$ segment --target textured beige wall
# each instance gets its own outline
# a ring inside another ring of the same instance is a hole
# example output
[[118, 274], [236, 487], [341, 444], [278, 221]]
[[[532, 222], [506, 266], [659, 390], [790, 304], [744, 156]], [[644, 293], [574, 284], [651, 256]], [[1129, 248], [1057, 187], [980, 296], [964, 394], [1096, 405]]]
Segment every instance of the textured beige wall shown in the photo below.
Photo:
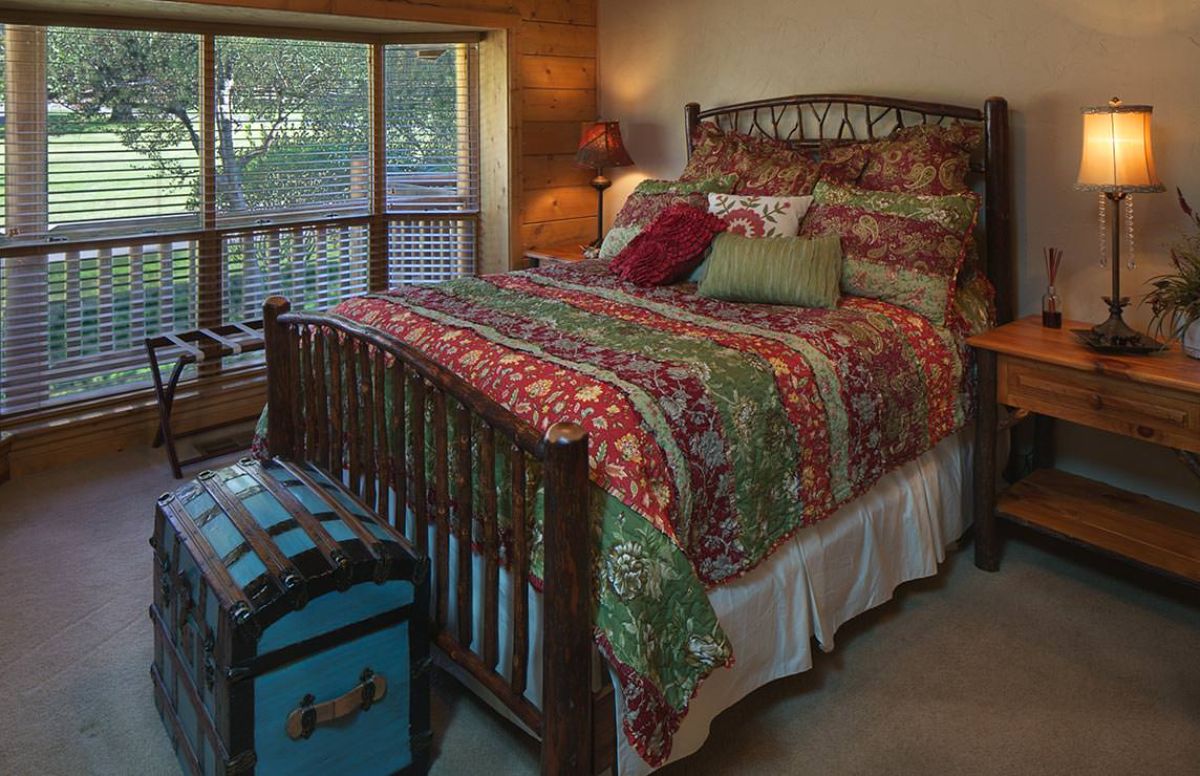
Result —
[[[1102, 321], [1108, 275], [1096, 265], [1097, 228], [1095, 195], [1072, 190], [1080, 148], [1079, 106], [1101, 104], [1111, 96], [1154, 105], [1155, 154], [1160, 175], [1170, 190], [1179, 185], [1195, 204], [1200, 204], [1200, 2], [1193, 0], [838, 0], [812, 3], [799, 0], [600, 0], [600, 89], [603, 116], [621, 120], [623, 133], [638, 168], [615, 174], [608, 212], [612, 212], [641, 176], [677, 176], [685, 161], [682, 105], [691, 99], [709, 105], [795, 93], [827, 91], [883, 94], [976, 105], [989, 95], [1006, 96], [1013, 112], [1016, 239], [1021, 311], [1036, 312], [1044, 285], [1040, 248], [1052, 244], [1066, 251], [1059, 284], [1069, 318]], [[1178, 502], [1199, 505], [1196, 487], [1171, 455], [1134, 441], [1074, 430], [1059, 436], [1066, 467], [1104, 474]], [[1123, 290], [1136, 297], [1145, 291], [1144, 280], [1165, 268], [1166, 246], [1186, 225], [1171, 193], [1137, 198], [1138, 268], [1123, 275]], [[1144, 309], [1132, 317], [1144, 322]]]

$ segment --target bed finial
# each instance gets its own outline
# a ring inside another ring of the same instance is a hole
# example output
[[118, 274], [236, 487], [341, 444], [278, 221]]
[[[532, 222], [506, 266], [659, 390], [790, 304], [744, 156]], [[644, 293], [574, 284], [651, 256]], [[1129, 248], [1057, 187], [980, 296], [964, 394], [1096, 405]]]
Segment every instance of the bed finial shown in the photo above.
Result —
[[267, 366], [268, 388], [268, 422], [267, 445], [272, 456], [284, 455], [290, 457], [293, 452], [294, 431], [290, 422], [292, 402], [295, 398], [295, 388], [297, 377], [290, 374], [291, 357], [289, 351], [290, 344], [287, 325], [278, 321], [279, 317], [288, 313], [291, 307], [290, 302], [282, 296], [270, 296], [263, 304], [263, 329]]
[[696, 102], [689, 102], [685, 104], [685, 131], [687, 154], [689, 159], [694, 149], [694, 141], [695, 131], [699, 123], [700, 104]]

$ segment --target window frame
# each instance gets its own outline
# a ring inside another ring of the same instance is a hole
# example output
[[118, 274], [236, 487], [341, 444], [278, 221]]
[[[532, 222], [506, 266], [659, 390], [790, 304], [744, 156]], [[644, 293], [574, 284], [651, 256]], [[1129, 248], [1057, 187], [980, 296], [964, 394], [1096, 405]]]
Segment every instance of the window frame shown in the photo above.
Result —
[[[196, 274], [193, 285], [197, 328], [210, 328], [225, 323], [224, 280], [226, 257], [222, 247], [227, 240], [251, 230], [337, 229], [366, 226], [368, 231], [367, 291], [386, 290], [392, 275], [389, 236], [397, 224], [452, 220], [467, 223], [472, 249], [470, 272], [478, 272], [481, 252], [480, 159], [479, 53], [477, 44], [484, 40], [484, 32], [410, 33], [369, 34], [284, 27], [265, 27], [118, 18], [78, 21], [49, 14], [23, 14], [17, 21], [0, 12], [0, 23], [21, 25], [181, 32], [200, 35], [199, 107], [202, 144], [199, 173], [200, 221], [197, 227], [170, 229], [171, 215], [155, 220], [165, 230], [143, 232], [74, 228], [36, 239], [0, 238], [0, 260], [29, 259], [46, 263], [51, 256], [97, 250], [173, 244], [195, 243]], [[371, 189], [366, 211], [360, 205], [250, 214], [241, 218], [219, 214], [217, 209], [215, 128], [215, 47], [218, 36], [359, 43], [369, 46], [369, 168]], [[385, 66], [387, 45], [466, 45], [468, 51], [470, 152], [475, 158], [468, 163], [475, 171], [475, 202], [454, 211], [441, 205], [426, 209], [388, 210], [387, 195], [387, 158], [385, 116]], [[55, 413], [93, 401], [110, 401], [148, 390], [148, 386], [132, 385], [125, 388], [78, 395], [59, 401], [42, 397], [35, 405], [15, 410], [0, 409], [0, 425]], [[218, 357], [202, 362], [197, 369], [198, 380], [224, 379], [261, 368], [261, 364], [222, 364]], [[109, 355], [103, 351], [94, 357], [101, 362]]]

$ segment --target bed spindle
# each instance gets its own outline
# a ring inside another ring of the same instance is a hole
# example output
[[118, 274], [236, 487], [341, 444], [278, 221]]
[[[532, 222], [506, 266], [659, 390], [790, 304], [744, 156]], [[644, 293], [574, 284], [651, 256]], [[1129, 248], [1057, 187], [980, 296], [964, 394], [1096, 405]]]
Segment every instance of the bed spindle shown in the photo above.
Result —
[[479, 476], [481, 495], [483, 538], [485, 560], [483, 644], [482, 659], [487, 669], [494, 669], [498, 663], [499, 551], [497, 517], [497, 501], [495, 467], [495, 436], [493, 428], [485, 422], [480, 429], [479, 440]]
[[408, 497], [406, 436], [405, 411], [405, 389], [407, 382], [406, 370], [402, 361], [396, 358], [391, 368], [392, 382], [392, 413], [390, 419], [390, 465], [389, 470], [394, 498], [393, 525], [403, 533], [407, 534], [407, 509]]
[[511, 566], [513, 648], [511, 666], [511, 689], [517, 696], [523, 695], [527, 685], [526, 668], [528, 648], [528, 592], [529, 558], [527, 543], [525, 453], [515, 444], [510, 447], [512, 465], [512, 535], [513, 558]]
[[363, 482], [359, 495], [367, 505], [375, 504], [376, 464], [376, 446], [375, 429], [376, 415], [373, 397], [379, 394], [372, 387], [371, 349], [364, 343], [358, 347], [358, 365], [359, 379], [358, 383], [359, 399], [358, 403], [361, 416], [361, 423], [359, 431]]
[[292, 382], [292, 389], [289, 393], [286, 412], [291, 418], [290, 423], [292, 428], [291, 439], [291, 454], [294, 460], [304, 460], [305, 434], [304, 403], [306, 391], [302, 384], [303, 376], [300, 347], [300, 336], [297, 328], [288, 326], [285, 340], [288, 345], [288, 372]]
[[426, 391], [424, 379], [412, 373], [410, 386], [411, 400], [410, 404], [409, 421], [412, 437], [412, 501], [414, 516], [414, 539], [419, 550], [424, 554], [428, 555], [428, 495], [426, 481], [426, 436], [425, 415]]
[[329, 416], [327, 374], [325, 351], [326, 334], [322, 327], [316, 327], [313, 336], [314, 353], [313, 358], [313, 389], [316, 413], [316, 449], [314, 459], [320, 467], [328, 471], [330, 459], [329, 448]]
[[329, 451], [329, 465], [327, 470], [331, 473], [341, 473], [344, 467], [345, 436], [344, 417], [345, 405], [341, 388], [342, 376], [341, 354], [342, 350], [337, 332], [331, 330], [327, 337], [329, 360], [330, 411], [332, 430]]
[[304, 403], [304, 442], [303, 446], [306, 459], [312, 459], [317, 448], [317, 416], [315, 387], [318, 381], [318, 376], [315, 372], [313, 363], [314, 359], [311, 327], [305, 326], [300, 329], [300, 346], [302, 398]]
[[390, 522], [388, 488], [391, 459], [389, 453], [387, 434], [388, 427], [385, 397], [386, 384], [385, 375], [385, 357], [382, 351], [375, 350], [373, 360], [374, 367], [373, 390], [375, 422], [373, 426], [375, 442], [375, 447], [378, 451], [376, 462], [377, 486], [375, 504], [376, 512]]
[[472, 558], [473, 514], [471, 469], [472, 415], [466, 406], [456, 402], [455, 435], [455, 499], [457, 503], [457, 561], [456, 584], [458, 641], [462, 646], [469, 647], [472, 642], [473, 591]]
[[356, 342], [348, 337], [342, 341], [341, 354], [344, 373], [347, 423], [346, 429], [349, 453], [348, 469], [349, 473], [349, 489], [361, 498], [362, 453], [361, 446], [358, 392]]
[[448, 449], [446, 399], [444, 391], [436, 388], [433, 393], [434, 473], [435, 562], [436, 566], [436, 622], [440, 628], [445, 628], [448, 621], [449, 587], [449, 514]]

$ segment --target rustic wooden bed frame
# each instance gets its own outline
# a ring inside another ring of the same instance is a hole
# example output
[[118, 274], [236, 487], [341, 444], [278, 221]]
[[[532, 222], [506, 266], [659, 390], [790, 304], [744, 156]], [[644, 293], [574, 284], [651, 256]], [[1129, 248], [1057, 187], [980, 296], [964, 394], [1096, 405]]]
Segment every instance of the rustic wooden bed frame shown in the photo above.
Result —
[[[557, 423], [545, 435], [422, 353], [379, 332], [330, 314], [292, 312], [286, 299], [268, 299], [264, 311], [269, 389], [268, 445], [272, 454], [315, 462], [333, 471], [348, 468], [352, 490], [404, 531], [406, 504], [413, 514], [412, 541], [430, 556], [436, 577], [431, 604], [435, 638], [451, 669], [481, 685], [542, 741], [542, 774], [588, 774], [616, 770], [615, 694], [593, 641], [591, 533], [587, 516], [588, 470], [586, 433], [575, 423]], [[1014, 307], [1008, 112], [1004, 99], [988, 98], [982, 109], [891, 98], [833, 94], [793, 96], [704, 109], [692, 102], [685, 107], [689, 155], [695, 127], [701, 120], [810, 148], [825, 140], [865, 141], [884, 136], [896, 126], [950, 121], [981, 122], [985, 129], [984, 154], [971, 168], [984, 176], [985, 268], [996, 289], [999, 320], [1009, 321]], [[529, 679], [529, 585], [511, 585], [512, 650], [508, 666], [500, 666], [499, 621], [500, 612], [498, 499], [502, 497], [494, 462], [502, 445], [510, 458], [504, 476], [511, 477], [512, 579], [527, 580], [531, 563], [525, 534], [533, 512], [528, 501], [538, 471], [545, 502], [542, 673], [543, 704], [540, 710], [524, 696]], [[472, 540], [484, 552], [483, 633], [473, 633]], [[456, 568], [456, 622], [450, 627], [449, 569]], [[481, 491], [482, 514], [472, 515], [472, 486]], [[451, 501], [458, 505], [460, 520], [451, 521]], [[450, 557], [450, 534], [457, 538], [457, 551]], [[386, 413], [389, 401], [406, 412]], [[427, 482], [426, 464], [432, 466], [432, 483]], [[436, 539], [426, 540], [431, 525]]]

